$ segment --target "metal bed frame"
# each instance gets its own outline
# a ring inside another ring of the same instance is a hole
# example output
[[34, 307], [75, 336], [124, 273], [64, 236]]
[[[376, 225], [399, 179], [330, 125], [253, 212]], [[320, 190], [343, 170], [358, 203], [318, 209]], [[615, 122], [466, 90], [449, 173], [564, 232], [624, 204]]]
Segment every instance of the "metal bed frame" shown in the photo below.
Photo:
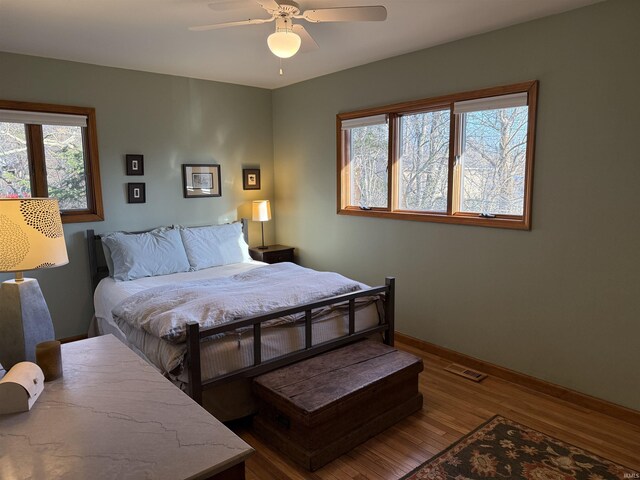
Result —
[[[202, 393], [204, 389], [242, 378], [250, 378], [356, 341], [376, 333], [382, 334], [384, 342], [393, 347], [394, 339], [395, 277], [387, 277], [384, 285], [328, 298], [318, 301], [275, 310], [268, 313], [240, 319], [221, 325], [201, 330], [198, 322], [192, 322], [187, 325], [187, 355], [185, 365], [189, 379], [188, 393], [197, 403], [202, 404]], [[253, 332], [253, 365], [204, 381], [201, 374], [201, 344], [204, 338], [235, 331], [240, 328], [251, 328]], [[305, 335], [305, 345], [303, 349], [288, 353], [263, 362], [261, 336], [263, 323], [280, 317], [304, 313]], [[348, 305], [349, 328], [348, 334], [325, 342], [314, 345], [312, 331], [312, 312], [317, 309], [336, 305]], [[384, 319], [380, 325], [355, 332], [355, 305], [357, 298], [380, 295], [384, 306]], [[108, 268], [99, 261], [101, 248], [101, 237], [92, 230], [86, 230], [87, 236], [92, 285], [94, 291], [101, 279], [108, 276]], [[242, 219], [244, 236], [247, 241], [247, 219]]]

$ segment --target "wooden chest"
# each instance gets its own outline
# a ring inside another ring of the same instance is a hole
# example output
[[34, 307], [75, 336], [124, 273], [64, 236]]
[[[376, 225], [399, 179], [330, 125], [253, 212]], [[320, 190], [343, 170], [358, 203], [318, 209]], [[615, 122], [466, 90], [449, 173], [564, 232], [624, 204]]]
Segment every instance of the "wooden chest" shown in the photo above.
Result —
[[317, 469], [392, 425], [422, 407], [422, 396], [418, 390], [418, 374], [423, 368], [422, 359], [380, 343], [366, 340], [324, 354], [266, 374], [256, 378], [252, 384], [258, 400], [258, 411], [253, 424], [257, 433], [297, 463], [312, 471]]

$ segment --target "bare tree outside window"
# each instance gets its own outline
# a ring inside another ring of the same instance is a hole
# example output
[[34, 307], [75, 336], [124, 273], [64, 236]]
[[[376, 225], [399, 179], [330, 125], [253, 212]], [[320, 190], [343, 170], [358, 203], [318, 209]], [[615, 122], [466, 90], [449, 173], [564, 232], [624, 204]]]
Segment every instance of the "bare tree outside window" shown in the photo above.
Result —
[[447, 95], [337, 114], [337, 214], [350, 215], [528, 230], [531, 226], [533, 170], [538, 81], [521, 83]]
[[49, 197], [58, 199], [60, 208], [64, 210], [87, 209], [87, 193], [85, 173], [85, 163], [82, 140], [82, 132], [80, 127], [52, 125], [43, 125], [42, 128]]
[[400, 166], [399, 179], [400, 185], [399, 208], [405, 210], [444, 212], [447, 210], [449, 148], [450, 126], [450, 112], [449, 109], [402, 116], [400, 120]]
[[99, 221], [104, 219], [100, 181], [95, 109], [91, 107], [22, 102], [10, 100], [0, 100], [0, 198], [24, 198], [31, 197], [54, 198], [58, 200], [63, 223]]
[[387, 124], [350, 128], [351, 176], [351, 204], [363, 207], [388, 207], [388, 142], [389, 136]]
[[525, 173], [528, 118], [528, 106], [472, 112], [464, 114], [462, 169], [461, 211], [511, 215], [522, 215], [524, 206]]
[[25, 125], [18, 123], [10, 123], [0, 122], [0, 198], [27, 198], [31, 196], [31, 191], [30, 174], [28, 157]]
[[[48, 196], [58, 199], [61, 210], [87, 209], [87, 192], [82, 131], [80, 127], [54, 125], [43, 125], [42, 129]], [[0, 198], [27, 198], [32, 196], [30, 172], [25, 124], [17, 123], [0, 123]]]

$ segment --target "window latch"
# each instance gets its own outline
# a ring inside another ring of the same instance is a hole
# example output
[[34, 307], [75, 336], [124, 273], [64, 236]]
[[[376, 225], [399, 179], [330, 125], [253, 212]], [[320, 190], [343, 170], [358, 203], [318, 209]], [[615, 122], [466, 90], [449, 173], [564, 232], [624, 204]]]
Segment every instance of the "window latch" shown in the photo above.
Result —
[[371, 210], [371, 207], [365, 206], [360, 206], [359, 208], [362, 210], [369, 211], [367, 210]]
[[480, 213], [479, 216], [483, 218], [495, 218], [496, 216], [496, 215], [488, 213]]

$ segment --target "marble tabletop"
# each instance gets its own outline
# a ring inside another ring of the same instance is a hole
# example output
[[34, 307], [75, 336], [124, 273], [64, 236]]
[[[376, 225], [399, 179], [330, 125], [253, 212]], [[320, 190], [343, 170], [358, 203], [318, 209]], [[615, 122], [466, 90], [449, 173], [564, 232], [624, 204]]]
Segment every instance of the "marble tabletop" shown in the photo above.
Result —
[[243, 461], [253, 452], [252, 448], [113, 336], [109, 335], [63, 345], [63, 378], [45, 384], [45, 390], [30, 411], [17, 414], [0, 415], [0, 479], [197, 479], [211, 476]]

